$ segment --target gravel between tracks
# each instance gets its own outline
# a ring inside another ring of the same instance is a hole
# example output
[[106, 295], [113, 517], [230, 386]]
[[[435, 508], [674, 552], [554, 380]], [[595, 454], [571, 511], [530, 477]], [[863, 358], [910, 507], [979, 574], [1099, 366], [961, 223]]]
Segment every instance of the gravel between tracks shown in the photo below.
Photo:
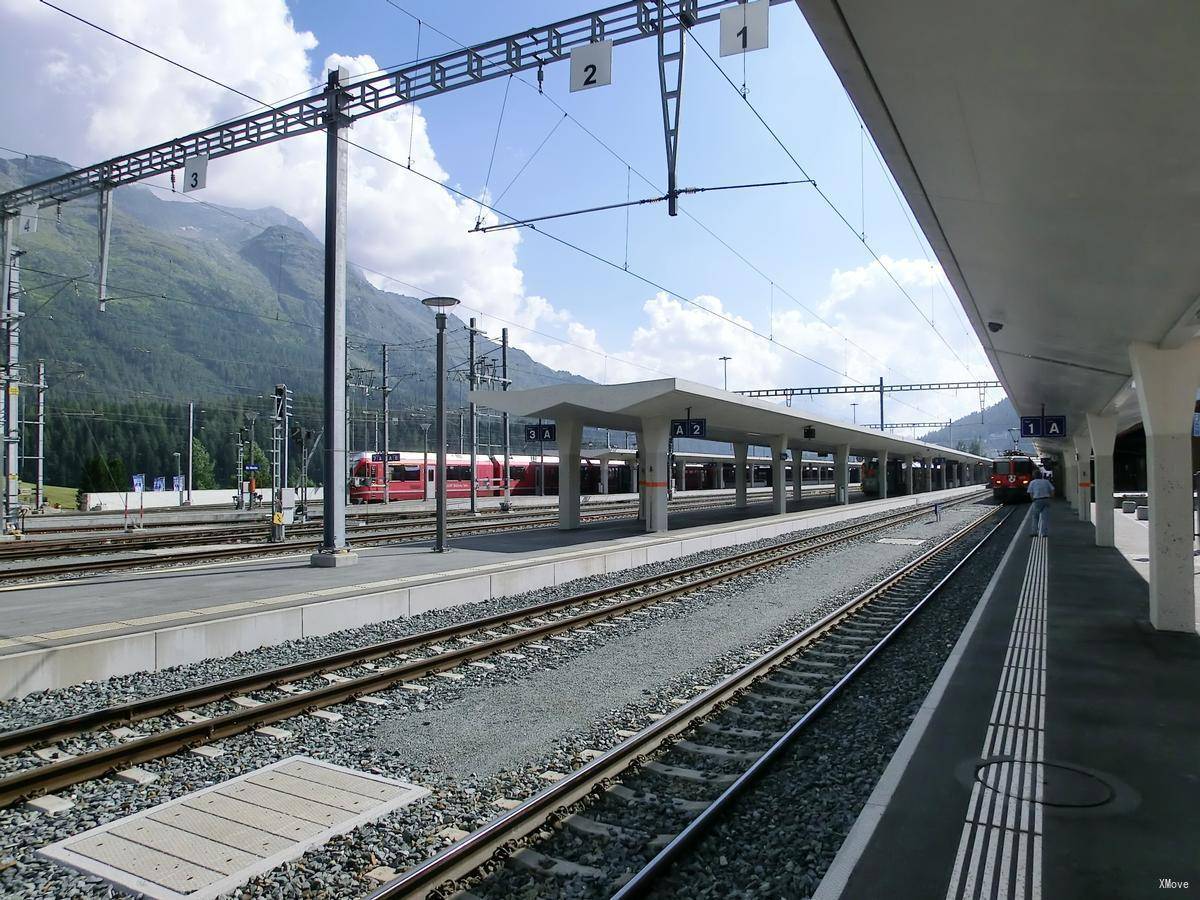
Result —
[[[293, 737], [281, 743], [251, 733], [223, 741], [224, 756], [212, 761], [187, 753], [143, 765], [160, 779], [142, 788], [102, 779], [65, 791], [79, 806], [56, 818], [17, 809], [0, 810], [0, 894], [7, 896], [108, 896], [107, 887], [35, 857], [36, 847], [297, 753], [413, 781], [433, 790], [433, 797], [326, 845], [251, 882], [241, 894], [248, 897], [359, 896], [372, 888], [364, 873], [382, 863], [400, 870], [425, 858], [449, 841], [436, 833], [450, 824], [468, 830], [497, 814], [496, 799], [526, 796], [545, 785], [541, 772], [577, 766], [584, 748], [607, 748], [617, 740], [616, 729], [642, 727], [650, 714], [664, 712], [673, 700], [728, 671], [782, 636], [922, 548], [874, 543], [878, 535], [689, 598], [565, 642], [547, 641], [549, 651], [523, 650], [524, 660], [494, 658], [495, 671], [464, 667], [465, 681], [425, 678], [426, 694], [395, 689], [379, 694], [393, 703], [384, 709], [350, 702], [336, 708], [346, 716], [336, 727], [304, 715], [283, 723]], [[607, 577], [592, 578], [529, 595], [467, 606], [175, 669], [42, 694], [3, 705], [5, 728], [127, 699], [460, 621], [720, 555], [714, 552]], [[539, 703], [547, 723], [509, 756], [499, 758], [494, 748], [515, 743], [515, 732], [464, 745], [464, 712], [500, 702]], [[930, 538], [948, 533], [979, 508], [968, 506], [948, 511], [941, 523], [900, 526], [887, 535]], [[653, 639], [654, 652], [638, 662], [605, 653], [610, 642], [644, 643]], [[563, 682], [581, 656], [608, 660], [598, 668], [574, 670], [578, 680]], [[632, 677], [601, 684], [595, 676], [605, 669], [628, 669]], [[763, 617], [740, 615], [749, 596]], [[582, 698], [578, 703], [548, 700], [551, 693]], [[452, 752], [455, 745], [469, 751], [462, 759]], [[688, 653], [669, 654], [672, 647], [688, 647]], [[459, 742], [451, 742], [456, 715]], [[85, 739], [73, 750], [88, 750]]]

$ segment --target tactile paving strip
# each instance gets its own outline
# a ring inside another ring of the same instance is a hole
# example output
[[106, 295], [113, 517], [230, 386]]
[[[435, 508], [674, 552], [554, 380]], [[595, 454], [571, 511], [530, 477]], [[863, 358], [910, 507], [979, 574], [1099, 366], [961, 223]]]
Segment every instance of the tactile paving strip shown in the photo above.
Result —
[[429, 791], [415, 785], [297, 756], [44, 847], [40, 854], [129, 891], [158, 900], [210, 900], [334, 837], [428, 795]]

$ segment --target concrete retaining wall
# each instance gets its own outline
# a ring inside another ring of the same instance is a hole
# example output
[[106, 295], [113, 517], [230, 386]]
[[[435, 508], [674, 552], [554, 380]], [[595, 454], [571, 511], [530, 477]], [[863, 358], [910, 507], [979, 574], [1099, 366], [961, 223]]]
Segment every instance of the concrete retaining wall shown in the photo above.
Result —
[[[341, 597], [290, 605], [243, 614], [177, 624], [134, 633], [24, 650], [0, 656], [0, 698], [9, 699], [37, 691], [146, 670], [152, 671], [365, 625], [548, 587], [592, 575], [617, 572], [643, 565], [826, 525], [873, 511], [886, 511], [980, 490], [978, 485], [872, 502], [865, 506], [835, 507], [640, 538], [583, 550], [570, 550], [470, 570], [396, 580], [389, 587]], [[203, 609], [189, 615], [203, 615]]]
[[[135, 517], [140, 509], [157, 509], [180, 508], [180, 493], [170, 490], [161, 491], [88, 493], [84, 495], [84, 511], [120, 512], [126, 510]], [[217, 490], [196, 490], [192, 492], [192, 507], [207, 507], [220, 506], [232, 508], [237, 489], [231, 487]], [[320, 503], [322, 499], [322, 488], [317, 487], [307, 490], [310, 504]], [[269, 507], [270, 489], [260, 486], [257, 490]], [[187, 496], [185, 491], [183, 495], [185, 501]]]

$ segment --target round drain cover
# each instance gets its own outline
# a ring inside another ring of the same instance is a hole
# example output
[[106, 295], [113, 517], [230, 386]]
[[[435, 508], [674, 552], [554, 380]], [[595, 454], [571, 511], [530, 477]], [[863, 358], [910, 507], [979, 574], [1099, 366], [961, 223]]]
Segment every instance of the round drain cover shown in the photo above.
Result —
[[[1113, 800], [1116, 792], [1107, 782], [1093, 774], [1070, 766], [1053, 763], [1042, 763], [1042, 804], [1046, 806], [1083, 808], [1101, 806]], [[1025, 800], [1035, 801], [1036, 794], [1031, 784], [1027, 789], [1023, 778], [1018, 782], [1013, 779], [1012, 758], [995, 758], [976, 766], [975, 778], [986, 786], [1003, 794]]]

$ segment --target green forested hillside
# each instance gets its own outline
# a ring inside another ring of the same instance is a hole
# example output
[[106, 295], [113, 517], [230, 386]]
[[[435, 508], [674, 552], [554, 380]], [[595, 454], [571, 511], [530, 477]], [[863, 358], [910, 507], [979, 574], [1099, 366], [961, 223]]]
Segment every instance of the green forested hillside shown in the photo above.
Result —
[[[130, 472], [169, 474], [186, 436], [186, 402], [197, 404], [197, 434], [214, 458], [222, 484], [232, 469], [233, 437], [247, 409], [266, 414], [273, 385], [285, 382], [295, 391], [300, 422], [319, 431], [323, 246], [302, 224], [277, 209], [229, 209], [164, 197], [142, 186], [116, 190], [107, 310], [100, 312], [96, 298], [97, 218], [95, 201], [81, 200], [42, 210], [38, 233], [20, 241], [23, 324], [21, 336], [22, 363], [45, 360], [48, 376], [47, 480], [75, 486], [84, 460], [93, 455], [122, 459]], [[434, 321], [431, 313], [414, 298], [374, 288], [357, 270], [348, 275], [348, 366], [365, 371], [349, 380], [374, 387], [351, 389], [352, 449], [373, 445], [379, 398], [380, 343], [399, 345], [390, 352], [394, 446], [420, 446], [419, 423], [431, 420]], [[52, 176], [69, 168], [59, 161], [36, 158], [0, 160], [0, 190]], [[516, 388], [582, 378], [539, 365], [518, 349], [509, 353], [510, 375]], [[466, 345], [464, 324], [451, 317], [450, 368], [464, 368]], [[457, 409], [465, 404], [465, 382], [452, 378], [449, 394], [452, 444], [456, 439]], [[494, 343], [479, 341], [481, 354], [494, 350]], [[259, 443], [268, 444], [261, 422]]]

